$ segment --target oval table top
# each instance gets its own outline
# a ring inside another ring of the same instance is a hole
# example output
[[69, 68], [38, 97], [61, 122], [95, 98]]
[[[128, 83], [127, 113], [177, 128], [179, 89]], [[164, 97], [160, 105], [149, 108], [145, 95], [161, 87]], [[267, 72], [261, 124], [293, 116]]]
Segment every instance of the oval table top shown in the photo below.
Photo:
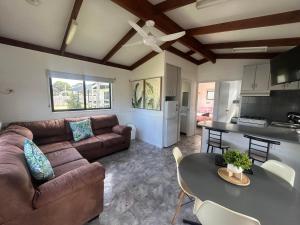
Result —
[[217, 173], [218, 166], [215, 163], [215, 154], [196, 153], [187, 156], [182, 159], [179, 165], [179, 173], [182, 179], [193, 194], [203, 201], [210, 200], [215, 202], [225, 207], [252, 217], [258, 219], [262, 225], [300, 225], [300, 194], [296, 189], [291, 187], [287, 182], [258, 166], [254, 165], [252, 169], [254, 175], [248, 175], [251, 181], [250, 185], [246, 187], [237, 186], [229, 183], [220, 178]]

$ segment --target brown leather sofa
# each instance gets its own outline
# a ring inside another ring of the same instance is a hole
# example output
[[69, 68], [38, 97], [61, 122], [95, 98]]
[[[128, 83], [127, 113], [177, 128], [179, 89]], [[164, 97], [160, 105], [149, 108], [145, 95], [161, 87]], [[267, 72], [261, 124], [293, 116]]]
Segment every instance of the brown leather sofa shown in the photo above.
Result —
[[[95, 136], [78, 142], [73, 142], [71, 132], [69, 128], [68, 122], [85, 119], [86, 118], [71, 118], [67, 119], [30, 122], [15, 123], [9, 126], [0, 136], [0, 224], [3, 225], [81, 225], [100, 214], [103, 209], [103, 197], [105, 170], [101, 164], [97, 162], [91, 163], [87, 160], [92, 160], [108, 154], [128, 148], [130, 144], [130, 138], [131, 128], [119, 125], [117, 117], [114, 115], [109, 116], [99, 116], [91, 117], [92, 126]], [[55, 178], [44, 183], [37, 183], [32, 179], [27, 167], [23, 152], [24, 138], [33, 139], [48, 158], [54, 170]]]

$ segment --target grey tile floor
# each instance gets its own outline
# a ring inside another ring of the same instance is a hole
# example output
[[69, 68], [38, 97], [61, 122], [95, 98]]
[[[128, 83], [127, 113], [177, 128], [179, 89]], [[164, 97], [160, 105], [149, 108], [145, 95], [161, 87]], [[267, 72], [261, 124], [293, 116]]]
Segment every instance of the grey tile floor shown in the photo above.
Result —
[[[86, 225], [165, 225], [169, 224], [174, 213], [179, 191], [176, 174], [176, 167], [171, 148], [160, 149], [149, 144], [140, 141], [136, 141], [131, 144], [130, 149], [98, 160], [105, 166], [106, 170], [104, 197], [104, 210], [99, 217]], [[182, 137], [180, 142], [177, 145], [185, 155], [200, 151], [200, 136], [197, 135], [192, 137]], [[192, 203], [183, 207], [176, 224], [181, 225], [182, 218], [196, 220], [192, 213]]]

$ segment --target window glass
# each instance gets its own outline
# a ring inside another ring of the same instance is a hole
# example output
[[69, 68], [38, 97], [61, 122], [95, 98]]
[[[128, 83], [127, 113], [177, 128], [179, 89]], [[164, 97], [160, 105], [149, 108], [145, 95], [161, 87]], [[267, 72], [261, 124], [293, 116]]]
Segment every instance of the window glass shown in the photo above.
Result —
[[107, 108], [111, 108], [111, 90], [110, 83], [101, 82], [87, 81], [85, 82], [86, 88], [86, 105], [88, 109]]
[[52, 95], [53, 107], [54, 111], [67, 110], [75, 110], [84, 109], [83, 81], [81, 80], [76, 80], [57, 78], [53, 78], [51, 79], [52, 91]]

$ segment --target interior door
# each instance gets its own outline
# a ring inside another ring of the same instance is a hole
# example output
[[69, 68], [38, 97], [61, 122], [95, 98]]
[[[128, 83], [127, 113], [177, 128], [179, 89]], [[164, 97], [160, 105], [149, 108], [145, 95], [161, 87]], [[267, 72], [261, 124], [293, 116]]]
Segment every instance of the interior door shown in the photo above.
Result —
[[225, 81], [220, 83], [219, 96], [218, 113], [218, 117], [217, 117], [219, 122], [226, 122], [228, 121], [229, 107], [229, 93], [230, 83]]

